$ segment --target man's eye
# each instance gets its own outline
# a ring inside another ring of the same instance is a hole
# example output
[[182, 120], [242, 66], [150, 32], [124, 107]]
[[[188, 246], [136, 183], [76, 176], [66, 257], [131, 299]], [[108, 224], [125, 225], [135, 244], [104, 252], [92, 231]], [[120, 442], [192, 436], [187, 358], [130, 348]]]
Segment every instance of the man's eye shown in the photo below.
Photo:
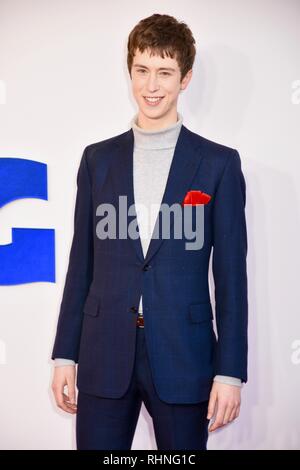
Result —
[[[171, 74], [168, 72], [161, 72], [161, 74], [167, 76]], [[139, 69], [136, 71], [144, 73], [145, 72], [147, 71], [143, 69]]]

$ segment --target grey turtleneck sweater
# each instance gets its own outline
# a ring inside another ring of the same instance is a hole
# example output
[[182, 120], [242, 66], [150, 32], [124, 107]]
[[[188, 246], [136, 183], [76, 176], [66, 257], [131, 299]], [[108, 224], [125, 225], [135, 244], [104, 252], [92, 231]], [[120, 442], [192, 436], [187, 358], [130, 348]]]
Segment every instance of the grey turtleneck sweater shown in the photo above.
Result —
[[[137, 218], [143, 252], [145, 258], [150, 243], [155, 223], [164, 192], [174, 152], [175, 146], [180, 132], [183, 119], [179, 112], [177, 122], [161, 130], [152, 131], [143, 129], [137, 125], [137, 115], [135, 115], [131, 122], [134, 136], [134, 156], [133, 161], [134, 195]], [[139, 312], [142, 313], [143, 309], [141, 295], [139, 306]], [[141, 209], [139, 213], [139, 204]]]
[[[137, 220], [144, 257], [147, 252], [164, 192], [175, 148], [183, 120], [182, 115], [178, 112], [178, 118], [177, 122], [167, 127], [160, 130], [145, 130], [137, 125], [137, 121], [138, 115], [136, 114], [131, 121], [134, 137], [133, 169], [134, 191], [135, 204], [137, 215]], [[241, 386], [241, 380], [238, 378], [218, 375], [213, 379], [219, 382]], [[55, 366], [64, 365], [75, 365], [74, 361], [65, 359], [55, 358]], [[140, 296], [139, 309], [141, 315], [143, 311], [142, 296]]]

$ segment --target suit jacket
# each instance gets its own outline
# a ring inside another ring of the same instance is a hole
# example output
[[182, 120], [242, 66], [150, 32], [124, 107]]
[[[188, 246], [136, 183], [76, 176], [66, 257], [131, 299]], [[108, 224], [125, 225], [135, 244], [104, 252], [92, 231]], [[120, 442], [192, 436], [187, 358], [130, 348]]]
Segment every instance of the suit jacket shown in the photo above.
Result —
[[[133, 370], [138, 302], [142, 293], [146, 341], [154, 384], [160, 399], [169, 403], [195, 403], [208, 399], [214, 375], [218, 374], [242, 378], [243, 383], [247, 381], [247, 328], [248, 316], [246, 259], [247, 251], [247, 239], [245, 214], [246, 188], [239, 154], [236, 150], [209, 140], [191, 131], [182, 125], [175, 149], [162, 204], [181, 203], [189, 190], [200, 190], [212, 196], [210, 202], [204, 205], [204, 243], [201, 249], [187, 251], [185, 235], [180, 239], [171, 235], [175, 217], [170, 218], [170, 238], [152, 237], [147, 253], [143, 256], [140, 238], [118, 237], [120, 207], [118, 196], [127, 196], [127, 208], [134, 203], [133, 174], [133, 154], [134, 138], [132, 129], [112, 138], [87, 146], [83, 152], [77, 176], [77, 191], [74, 221], [74, 231], [52, 358], [68, 358], [78, 362], [77, 387], [84, 392], [104, 397], [119, 398], [127, 391]], [[95, 212], [100, 203], [110, 203], [115, 207], [117, 218], [117, 237], [104, 239], [97, 238], [96, 227], [101, 218]], [[215, 291], [215, 313], [217, 336], [213, 327], [213, 312], [208, 283], [208, 270], [211, 252]], [[128, 225], [135, 220], [136, 212], [127, 218]], [[196, 207], [192, 207], [192, 217], [195, 217]]]

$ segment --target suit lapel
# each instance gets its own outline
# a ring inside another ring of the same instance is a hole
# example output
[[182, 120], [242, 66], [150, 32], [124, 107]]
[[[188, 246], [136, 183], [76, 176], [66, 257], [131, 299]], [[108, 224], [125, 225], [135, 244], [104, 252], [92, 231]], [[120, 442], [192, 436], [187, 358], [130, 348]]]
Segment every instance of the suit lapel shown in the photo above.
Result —
[[[190, 185], [203, 157], [199, 151], [200, 141], [193, 138], [193, 134], [182, 124], [175, 148], [165, 189], [161, 203], [170, 206], [175, 203], [181, 203], [186, 193], [189, 189]], [[114, 174], [118, 173], [118, 184], [116, 188], [119, 195], [127, 195], [127, 201], [128, 207], [133, 206], [135, 202], [134, 197], [133, 170], [134, 135], [131, 128], [118, 142], [118, 155], [117, 164], [112, 167]], [[146, 255], [144, 258], [140, 237], [134, 239], [130, 238], [131, 241], [138, 257], [143, 263], [148, 263], [160, 247], [165, 239], [161, 238], [154, 238], [152, 236]], [[171, 235], [174, 222], [174, 217], [170, 217], [170, 233]], [[155, 227], [159, 222], [159, 215], [157, 216]], [[118, 165], [121, 170], [120, 173], [116, 170]], [[134, 209], [134, 218], [136, 217], [136, 213]]]

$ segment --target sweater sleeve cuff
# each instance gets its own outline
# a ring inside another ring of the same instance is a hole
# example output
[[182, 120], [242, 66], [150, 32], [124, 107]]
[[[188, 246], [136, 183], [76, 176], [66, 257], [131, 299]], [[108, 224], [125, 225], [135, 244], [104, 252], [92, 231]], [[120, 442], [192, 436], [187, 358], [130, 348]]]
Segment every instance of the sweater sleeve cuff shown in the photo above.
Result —
[[55, 358], [54, 363], [54, 365], [55, 367], [60, 366], [74, 365], [75, 367], [75, 361], [70, 359], [59, 358]]
[[213, 380], [219, 383], [224, 383], [229, 385], [233, 385], [237, 386], [242, 387], [242, 382], [240, 378], [233, 377], [229, 376], [220, 375], [216, 375]]

